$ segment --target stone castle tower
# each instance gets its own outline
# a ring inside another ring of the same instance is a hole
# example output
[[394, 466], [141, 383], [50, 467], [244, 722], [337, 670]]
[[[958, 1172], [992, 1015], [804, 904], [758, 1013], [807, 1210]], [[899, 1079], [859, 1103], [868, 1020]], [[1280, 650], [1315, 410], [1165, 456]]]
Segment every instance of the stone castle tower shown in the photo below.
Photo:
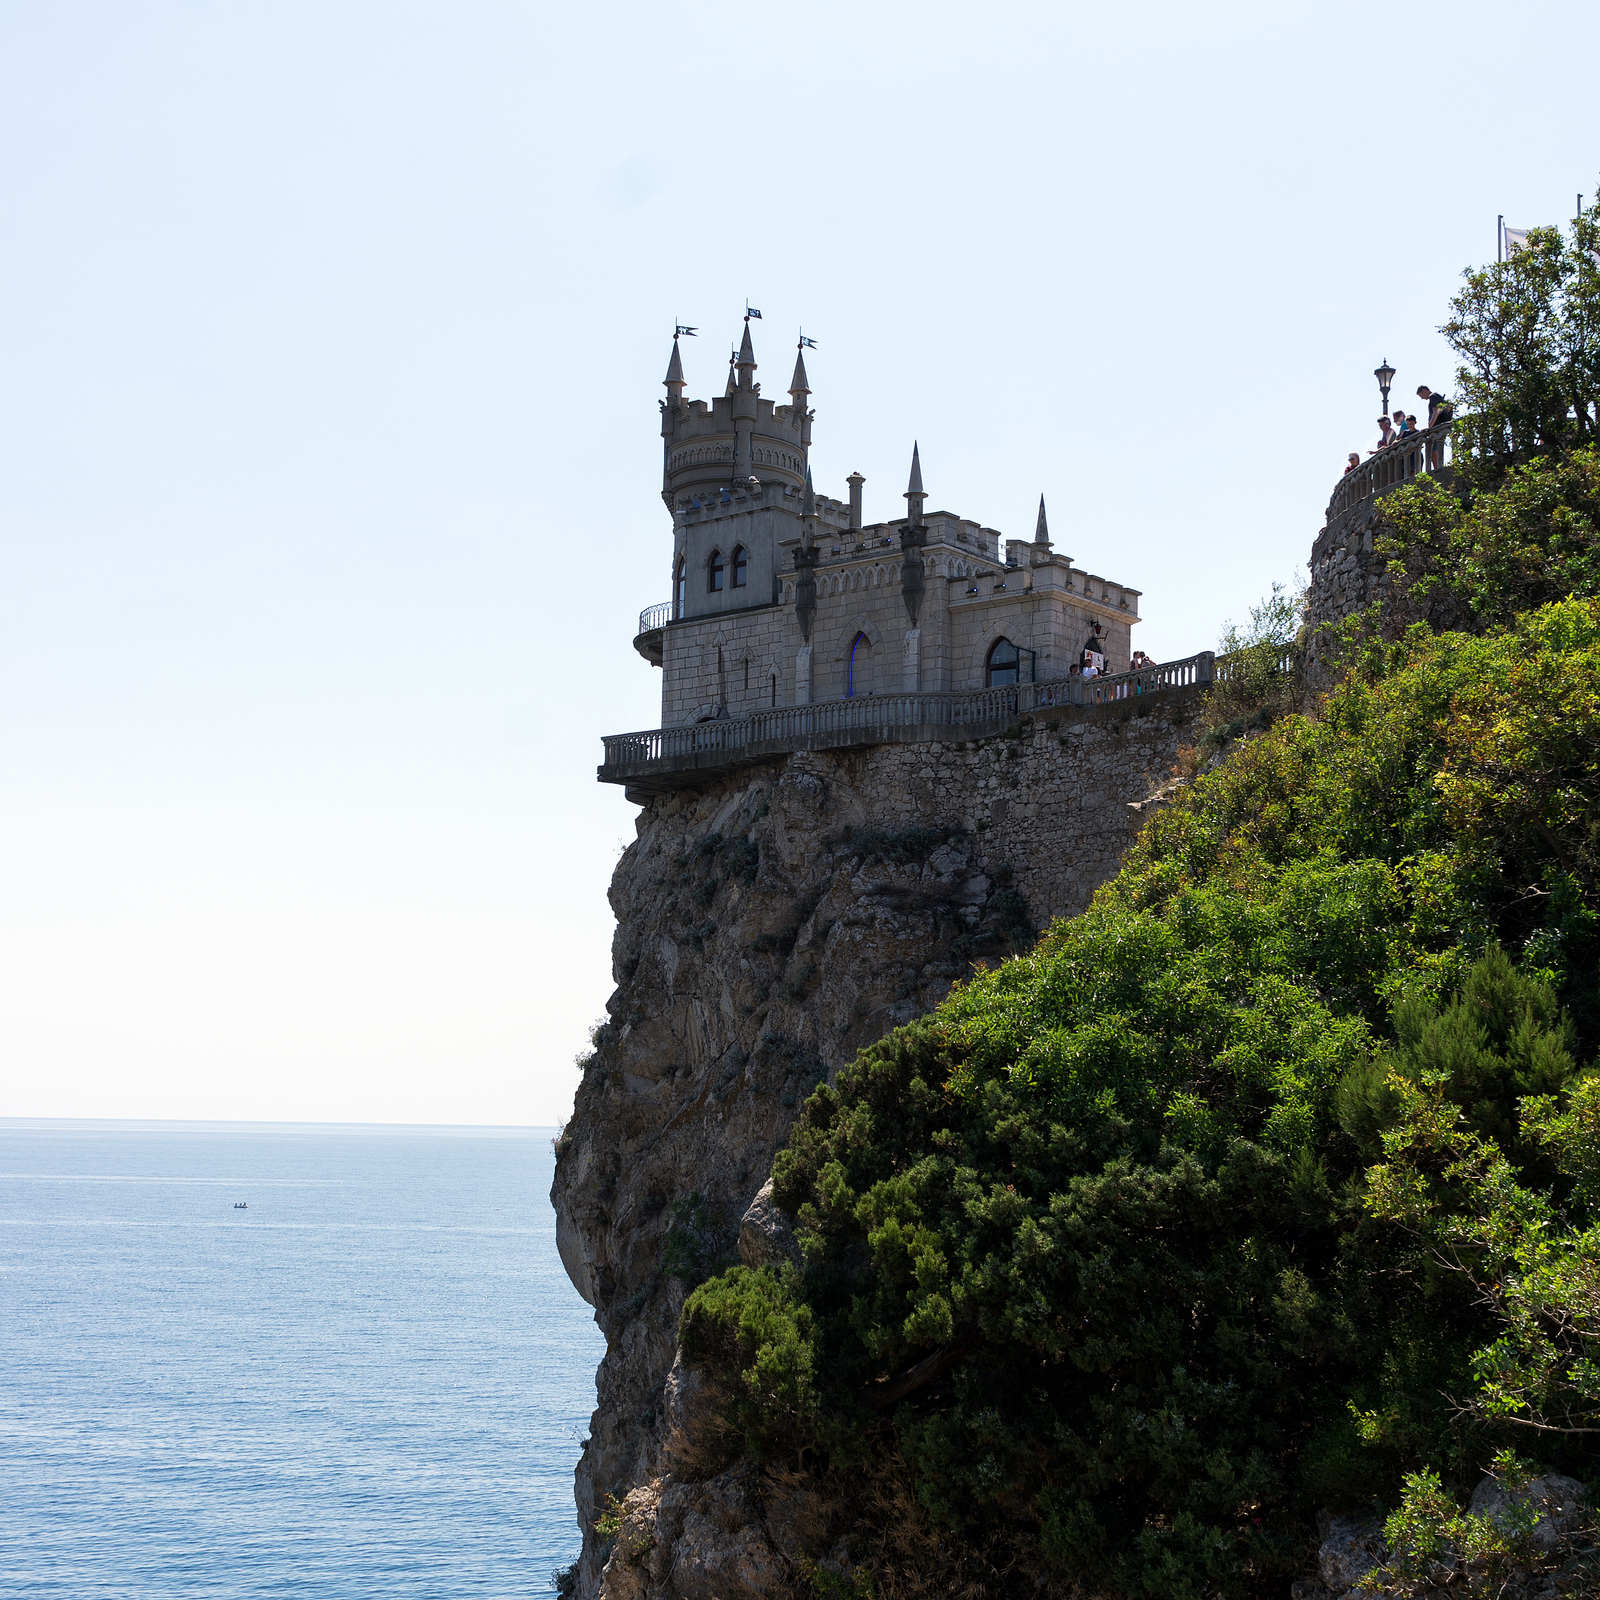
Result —
[[1005, 540], [995, 530], [949, 512], [926, 512], [919, 455], [914, 447], [904, 515], [880, 523], [863, 521], [863, 476], [851, 474], [845, 501], [815, 494], [810, 481], [811, 391], [802, 351], [798, 352], [785, 406], [762, 397], [748, 321], [723, 397], [689, 402], [678, 342], [675, 338], [661, 405], [663, 498], [673, 518], [672, 600], [641, 639], [642, 651], [663, 668], [663, 727], [808, 703], [873, 695], [943, 693], [1064, 677], [1097, 627], [1109, 671], [1127, 670], [1140, 592], [1080, 571], [1052, 549], [1042, 501], [1032, 540]]

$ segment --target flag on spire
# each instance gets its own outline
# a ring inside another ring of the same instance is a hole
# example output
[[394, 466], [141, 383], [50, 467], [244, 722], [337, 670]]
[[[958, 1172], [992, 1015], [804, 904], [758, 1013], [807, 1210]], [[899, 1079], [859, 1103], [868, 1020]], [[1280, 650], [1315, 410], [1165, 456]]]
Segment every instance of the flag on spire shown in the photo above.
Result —
[[697, 336], [697, 327], [675, 324], [675, 329], [674, 338], [681, 336]]
[[753, 318], [761, 321], [762, 315], [760, 310], [752, 307], [746, 301], [745, 318], [746, 322]]
[[808, 348], [817, 349], [817, 341], [804, 335], [802, 330], [799, 335], [799, 344], [798, 348], [803, 349]]

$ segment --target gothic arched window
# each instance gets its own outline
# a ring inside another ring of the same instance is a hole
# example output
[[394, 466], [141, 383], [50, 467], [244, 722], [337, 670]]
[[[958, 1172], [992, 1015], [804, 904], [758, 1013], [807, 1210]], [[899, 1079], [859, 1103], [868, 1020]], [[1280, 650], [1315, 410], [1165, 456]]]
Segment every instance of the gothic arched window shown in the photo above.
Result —
[[1002, 637], [994, 643], [989, 652], [987, 662], [986, 685], [990, 687], [1010, 686], [1018, 683], [1019, 649], [1007, 639]]
[[684, 616], [686, 601], [686, 561], [681, 555], [675, 562], [673, 591], [674, 611], [674, 620], [681, 620]]
[[871, 643], [865, 633], [858, 633], [852, 645], [848, 664], [846, 693], [849, 698], [871, 693]]
[[732, 554], [731, 563], [731, 587], [741, 587], [746, 585], [747, 561], [747, 555], [743, 546], [736, 546]]
[[708, 561], [708, 592], [719, 592], [723, 590], [724, 584], [724, 562], [720, 551], [713, 551]]

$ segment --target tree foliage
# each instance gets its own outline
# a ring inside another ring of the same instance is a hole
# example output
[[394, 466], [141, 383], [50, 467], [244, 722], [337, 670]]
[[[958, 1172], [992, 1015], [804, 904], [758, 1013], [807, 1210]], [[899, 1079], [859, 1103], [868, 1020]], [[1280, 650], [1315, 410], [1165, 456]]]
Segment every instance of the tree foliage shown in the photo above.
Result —
[[1475, 491], [1494, 486], [1505, 472], [1537, 455], [1557, 459], [1597, 438], [1595, 405], [1600, 396], [1600, 240], [1599, 202], [1575, 218], [1566, 236], [1557, 227], [1530, 229], [1526, 244], [1500, 262], [1464, 272], [1464, 287], [1451, 301], [1450, 316], [1440, 330], [1461, 359], [1456, 375], [1461, 411], [1454, 429], [1457, 463]]

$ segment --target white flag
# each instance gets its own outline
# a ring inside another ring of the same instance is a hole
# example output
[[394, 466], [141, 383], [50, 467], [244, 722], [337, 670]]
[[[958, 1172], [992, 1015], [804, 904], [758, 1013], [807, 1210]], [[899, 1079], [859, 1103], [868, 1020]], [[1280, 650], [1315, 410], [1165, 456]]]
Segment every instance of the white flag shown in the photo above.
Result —
[[1600, 250], [1590, 249], [1589, 253], [1598, 268], [1600, 266]]
[[1505, 249], [1507, 257], [1514, 251], [1527, 246], [1528, 229], [1517, 229], [1506, 226], [1504, 229]]

